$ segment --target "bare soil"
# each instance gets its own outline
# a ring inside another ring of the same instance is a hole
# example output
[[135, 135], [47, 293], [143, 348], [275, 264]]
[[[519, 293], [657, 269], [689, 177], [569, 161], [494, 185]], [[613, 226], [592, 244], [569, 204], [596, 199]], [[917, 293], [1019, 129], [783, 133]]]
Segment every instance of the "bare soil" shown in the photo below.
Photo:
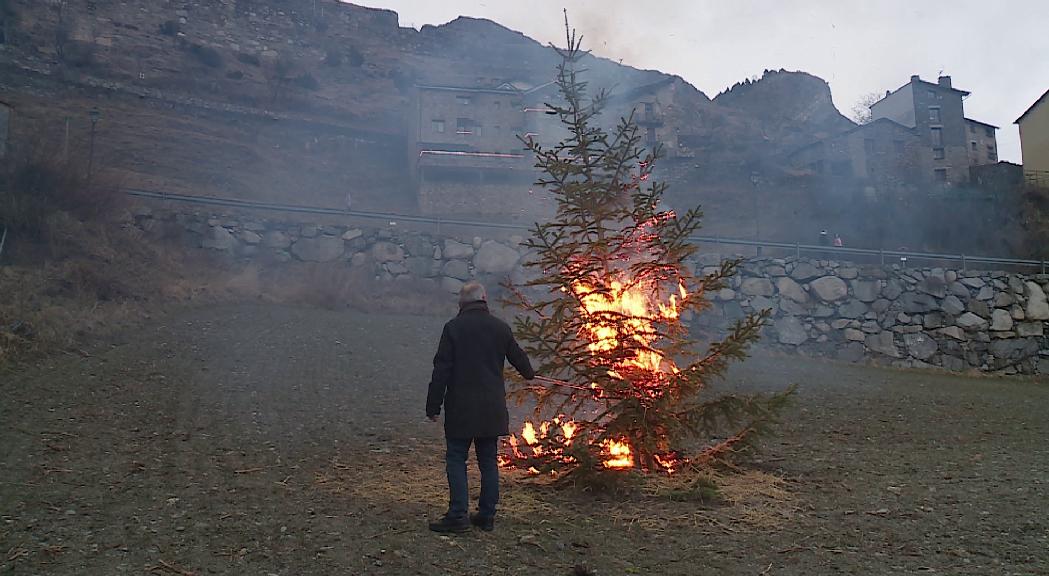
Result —
[[541, 486], [515, 475], [504, 475], [504, 497], [496, 532], [444, 537], [428, 532], [425, 520], [439, 516], [445, 503], [441, 428], [422, 417], [430, 360], [444, 318], [260, 305], [224, 305], [155, 315], [147, 326], [125, 331], [111, 341], [0, 373], [0, 574], [569, 574], [578, 566], [599, 574], [1049, 574], [1049, 387], [1048, 383], [890, 370], [760, 355], [735, 368], [722, 389], [776, 389], [797, 381], [801, 390], [780, 431], [756, 460], [722, 481], [723, 502], [708, 505], [653, 495], [595, 494]]

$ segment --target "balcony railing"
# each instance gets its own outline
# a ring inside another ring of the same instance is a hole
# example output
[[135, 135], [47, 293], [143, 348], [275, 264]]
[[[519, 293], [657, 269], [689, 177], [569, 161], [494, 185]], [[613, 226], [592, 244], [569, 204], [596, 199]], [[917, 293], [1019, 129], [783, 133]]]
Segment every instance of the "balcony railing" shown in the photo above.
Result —
[[1024, 180], [1025, 184], [1033, 186], [1049, 188], [1049, 171], [1029, 170], [1024, 169]]

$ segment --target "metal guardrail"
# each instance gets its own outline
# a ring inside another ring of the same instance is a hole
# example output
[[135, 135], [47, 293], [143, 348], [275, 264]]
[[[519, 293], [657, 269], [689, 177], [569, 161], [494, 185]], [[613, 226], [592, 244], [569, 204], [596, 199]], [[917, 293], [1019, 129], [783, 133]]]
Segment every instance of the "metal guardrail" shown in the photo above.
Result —
[[[990, 264], [1038, 268], [1044, 275], [1049, 269], [1049, 260], [1020, 259], [954, 254], [889, 250], [878, 250], [782, 242], [749, 240], [714, 236], [693, 236], [688, 239], [695, 243], [734, 246], [755, 247], [759, 255], [763, 249], [770, 248], [786, 250], [801, 258], [802, 254], [813, 254], [822, 256], [847, 254], [877, 257], [881, 265], [887, 264], [889, 259], [904, 263], [913, 260], [959, 262], [963, 271], [970, 264]], [[336, 215], [379, 220], [413, 222], [440, 225], [451, 225], [509, 230], [528, 231], [532, 226], [504, 223], [474, 221], [399, 214], [292, 205], [205, 196], [197, 196], [132, 189], [124, 189], [131, 196], [197, 204], [298, 213]]]

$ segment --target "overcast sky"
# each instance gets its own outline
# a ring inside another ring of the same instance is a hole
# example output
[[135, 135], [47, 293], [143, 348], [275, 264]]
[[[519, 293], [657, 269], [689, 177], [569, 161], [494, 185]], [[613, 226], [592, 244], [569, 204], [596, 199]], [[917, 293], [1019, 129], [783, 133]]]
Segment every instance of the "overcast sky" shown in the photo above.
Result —
[[443, 24], [461, 15], [490, 19], [539, 41], [563, 43], [562, 8], [567, 8], [572, 25], [585, 35], [584, 44], [598, 54], [632, 66], [680, 75], [711, 97], [736, 82], [772, 69], [804, 70], [828, 81], [838, 110], [849, 117], [854, 104], [863, 94], [899, 88], [914, 73], [934, 82], [939, 72], [952, 76], [954, 86], [972, 93], [965, 102], [966, 116], [998, 126], [999, 157], [1019, 163], [1021, 155], [1015, 119], [1049, 88], [1049, 0], [651, 0], [647, 1], [603, 0], [374, 0], [355, 3], [398, 11], [401, 26], [418, 28], [425, 24]]

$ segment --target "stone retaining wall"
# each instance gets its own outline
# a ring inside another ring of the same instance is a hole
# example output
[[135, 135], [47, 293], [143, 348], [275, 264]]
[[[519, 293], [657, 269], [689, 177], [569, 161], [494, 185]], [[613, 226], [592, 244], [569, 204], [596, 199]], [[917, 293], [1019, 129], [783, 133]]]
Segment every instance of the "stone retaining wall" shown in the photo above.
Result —
[[[964, 271], [854, 265], [848, 262], [789, 258], [748, 260], [727, 288], [709, 296], [714, 306], [695, 320], [696, 330], [720, 331], [745, 314], [767, 309], [772, 313], [762, 344], [805, 355], [827, 357], [846, 361], [883, 363], [904, 367], [938, 367], [952, 371], [973, 370], [1004, 374], [1049, 374], [1049, 274], [1026, 275], [996, 271]], [[396, 225], [376, 228], [304, 224], [219, 215], [158, 212], [142, 207], [133, 212], [134, 224], [150, 235], [180, 235], [191, 246], [223, 252], [237, 259], [262, 258], [284, 263], [293, 260], [371, 267], [378, 278], [390, 280], [412, 278], [431, 282], [453, 294], [471, 277], [490, 282], [510, 277], [520, 280], [523, 274], [519, 264], [525, 256], [521, 235], [502, 239], [436, 237], [429, 234], [399, 230]], [[698, 273], [714, 271], [723, 256], [707, 253], [698, 255], [694, 264]]]

